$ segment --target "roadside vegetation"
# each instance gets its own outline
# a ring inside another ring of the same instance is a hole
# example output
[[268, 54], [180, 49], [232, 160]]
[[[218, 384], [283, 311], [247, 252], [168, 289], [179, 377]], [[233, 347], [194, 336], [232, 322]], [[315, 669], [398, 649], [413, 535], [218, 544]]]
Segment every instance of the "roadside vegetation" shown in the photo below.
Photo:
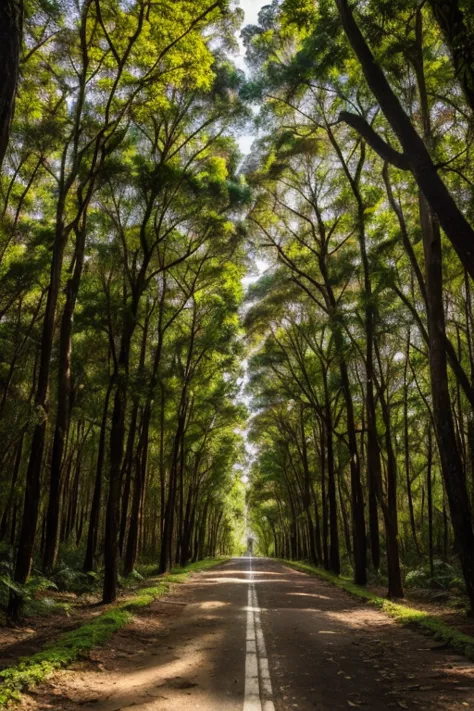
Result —
[[[71, 631], [59, 635], [57, 639], [49, 644], [43, 649], [27, 657], [19, 659], [17, 663], [0, 671], [0, 708], [7, 707], [11, 703], [21, 700], [21, 692], [31, 688], [47, 679], [55, 670], [66, 667], [95, 648], [106, 644], [113, 634], [130, 622], [133, 616], [170, 591], [172, 585], [184, 583], [194, 573], [208, 570], [223, 561], [210, 559], [189, 565], [184, 568], [177, 567], [168, 574], [146, 580], [133, 591], [129, 591], [125, 601], [120, 602], [95, 616], [88, 622]], [[136, 584], [140, 576], [134, 576]], [[127, 581], [130, 586], [132, 581]]]

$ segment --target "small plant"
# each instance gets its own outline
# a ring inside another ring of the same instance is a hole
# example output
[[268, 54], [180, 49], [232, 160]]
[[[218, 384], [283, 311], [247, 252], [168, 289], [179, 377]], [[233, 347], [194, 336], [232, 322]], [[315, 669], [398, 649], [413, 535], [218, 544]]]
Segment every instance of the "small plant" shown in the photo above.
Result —
[[100, 575], [92, 571], [87, 573], [77, 570], [66, 565], [63, 565], [53, 573], [52, 578], [56, 585], [58, 590], [62, 592], [73, 592], [79, 595], [86, 593], [95, 592], [100, 586]]
[[6, 608], [11, 590], [21, 597], [23, 604], [27, 606], [27, 611], [45, 615], [47, 609], [38, 598], [38, 594], [50, 590], [58, 590], [57, 586], [54, 581], [39, 574], [33, 575], [26, 583], [22, 585], [13, 581], [11, 577], [11, 570], [9, 566], [3, 562], [0, 569], [0, 600], [4, 608]]
[[405, 585], [409, 588], [421, 588], [447, 591], [452, 590], [459, 591], [463, 587], [461, 579], [457, 570], [451, 564], [439, 559], [435, 559], [433, 565], [433, 573], [431, 573], [430, 567], [426, 565], [418, 567], [408, 572], [405, 577]]
[[130, 588], [134, 588], [145, 579], [137, 570], [133, 570], [127, 577], [119, 577], [119, 586], [125, 589]]

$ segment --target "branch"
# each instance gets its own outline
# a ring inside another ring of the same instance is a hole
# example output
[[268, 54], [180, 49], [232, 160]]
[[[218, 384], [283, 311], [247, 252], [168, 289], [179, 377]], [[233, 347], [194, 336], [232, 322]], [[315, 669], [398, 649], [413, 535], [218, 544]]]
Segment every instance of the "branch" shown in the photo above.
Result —
[[339, 121], [344, 122], [356, 130], [367, 142], [370, 147], [385, 161], [390, 163], [400, 169], [405, 170], [409, 169], [408, 162], [404, 154], [397, 151], [384, 141], [365, 120], [362, 116], [345, 111], [339, 113]]

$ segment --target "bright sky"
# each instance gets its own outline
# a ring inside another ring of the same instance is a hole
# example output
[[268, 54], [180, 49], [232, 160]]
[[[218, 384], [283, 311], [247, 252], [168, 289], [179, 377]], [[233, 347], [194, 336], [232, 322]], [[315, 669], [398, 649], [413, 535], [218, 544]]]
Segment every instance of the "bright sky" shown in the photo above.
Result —
[[261, 8], [265, 5], [270, 3], [270, 0], [240, 0], [240, 5], [243, 9], [245, 13], [245, 24], [257, 24], [258, 14]]
[[[260, 10], [263, 6], [268, 4], [271, 0], [240, 0], [240, 7], [245, 11], [245, 19], [243, 25], [244, 26], [248, 24], [258, 24], [258, 15]], [[241, 151], [245, 154], [249, 153], [255, 137], [254, 135], [248, 135], [239, 137], [239, 143]], [[245, 71], [244, 53], [242, 48], [241, 56], [237, 60], [237, 64]]]

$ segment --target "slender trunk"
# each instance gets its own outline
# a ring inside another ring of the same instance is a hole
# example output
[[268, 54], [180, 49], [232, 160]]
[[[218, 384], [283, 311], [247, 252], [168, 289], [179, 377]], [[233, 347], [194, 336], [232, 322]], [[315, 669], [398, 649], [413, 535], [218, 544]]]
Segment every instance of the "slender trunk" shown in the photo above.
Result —
[[151, 407], [149, 403], [145, 410], [143, 418], [141, 435], [136, 458], [135, 469], [135, 480], [130, 518], [130, 522], [124, 561], [124, 575], [127, 576], [133, 571], [137, 557], [138, 547], [138, 540], [140, 517], [140, 510], [144, 484], [146, 476], [148, 451], [149, 429], [151, 414]]
[[430, 573], [432, 579], [434, 576], [434, 562], [433, 539], [433, 507], [432, 486], [433, 482], [432, 477], [433, 453], [432, 430], [430, 423], [428, 429], [428, 443], [427, 466], [427, 495], [428, 517], [428, 549]]
[[20, 55], [22, 40], [23, 14], [23, 0], [4, 0], [0, 5], [0, 65], [2, 69], [2, 80], [0, 84], [0, 170], [4, 159], [8, 144], [12, 119], [13, 119], [15, 100], [19, 73]]
[[193, 509], [192, 505], [193, 493], [192, 487], [190, 485], [188, 492], [183, 522], [183, 530], [181, 538], [180, 565], [184, 567], [188, 562], [190, 554], [190, 543], [192, 527], [192, 515]]
[[[319, 265], [327, 292], [327, 302], [328, 310], [333, 319], [333, 333], [335, 350], [338, 354], [340, 380], [346, 408], [346, 415], [348, 446], [350, 458], [351, 502], [354, 569], [354, 583], [361, 585], [367, 585], [367, 556], [364, 501], [361, 478], [361, 469], [356, 430], [354, 408], [347, 364], [344, 357], [344, 341], [339, 318], [336, 299], [332, 288], [332, 284], [327, 265], [327, 241], [324, 236], [325, 248], [319, 259]], [[323, 234], [325, 233], [320, 213], [316, 209], [319, 226]]]
[[[329, 528], [326, 483], [326, 452], [327, 448], [325, 438], [326, 430], [323, 422], [321, 425], [321, 454], [320, 458], [321, 466], [321, 489], [322, 511], [322, 558], [325, 570], [330, 570], [329, 557], [328, 541], [329, 537]], [[314, 439], [316, 440], [315, 432], [314, 434]]]
[[325, 400], [325, 411], [326, 441], [327, 451], [326, 456], [327, 462], [328, 484], [329, 515], [330, 533], [330, 550], [329, 557], [330, 569], [339, 576], [340, 570], [339, 535], [336, 484], [336, 476], [334, 459], [333, 422], [327, 375], [327, 371], [323, 369], [323, 377]]
[[421, 553], [417, 536], [413, 499], [411, 479], [410, 454], [409, 427], [408, 396], [409, 391], [407, 378], [408, 366], [410, 358], [410, 345], [411, 335], [409, 330], [408, 332], [405, 357], [404, 378], [403, 414], [404, 430], [404, 458], [407, 492], [409, 507], [410, 521], [413, 540], [418, 556], [421, 557]]
[[339, 500], [342, 516], [343, 527], [346, 549], [349, 559], [352, 560], [352, 555], [351, 540], [349, 524], [349, 516], [347, 515], [341, 483], [341, 475], [338, 478], [338, 486]]
[[8, 521], [12, 505], [15, 498], [15, 494], [22, 457], [24, 437], [24, 434], [22, 434], [18, 443], [13, 468], [9, 492], [7, 500], [0, 525], [0, 540], [4, 540], [6, 538], [8, 531]]
[[[303, 505], [306, 517], [309, 537], [309, 551], [311, 560], [315, 565], [319, 565], [321, 561], [316, 548], [315, 528], [311, 514], [311, 487], [312, 489], [309, 467], [305, 427], [303, 409], [301, 405], [300, 413], [301, 450], [304, 476], [303, 487]], [[317, 513], [315, 509], [315, 514]]]
[[110, 452], [109, 489], [106, 512], [106, 520], [104, 544], [104, 570], [103, 603], [110, 603], [115, 601], [117, 593], [119, 513], [120, 501], [121, 473], [125, 435], [125, 421], [127, 401], [129, 361], [132, 335], [136, 324], [136, 311], [138, 307], [136, 298], [132, 313], [126, 312], [124, 318], [124, 326], [120, 351], [118, 360], [117, 379], [114, 401], [110, 439]]
[[457, 551], [459, 555], [471, 607], [474, 612], [474, 532], [465, 476], [457, 443], [448, 380], [446, 354], [444, 347], [445, 321], [442, 288], [441, 236], [435, 218], [429, 214], [429, 209], [421, 195], [420, 204], [426, 267], [427, 271], [427, 284], [430, 306], [429, 310], [430, 364], [434, 417], [443, 476], [449, 504]]
[[122, 469], [121, 480], [125, 479], [122, 496], [121, 515], [119, 537], [119, 552], [123, 557], [127, 527], [131, 488], [134, 465], [136, 457], [135, 454], [135, 442], [137, 426], [138, 412], [138, 403], [136, 400], [133, 405], [130, 421], [128, 435], [126, 451]]
[[73, 319], [83, 267], [85, 247], [85, 227], [76, 234], [76, 246], [74, 256], [74, 272], [66, 287], [66, 301], [62, 315], [59, 340], [57, 406], [57, 411], [50, 472], [49, 495], [49, 502], [47, 514], [47, 526], [46, 541], [43, 562], [43, 568], [47, 573], [55, 567], [59, 544], [59, 524], [61, 512], [61, 469], [63, 461], [64, 447], [69, 427], [72, 404], [71, 397], [71, 363]]
[[393, 446], [389, 405], [382, 387], [379, 393], [385, 432], [385, 441], [387, 460], [387, 498], [382, 507], [384, 518], [386, 538], [388, 580], [388, 598], [402, 598], [404, 595], [400, 565], [398, 522], [397, 491], [397, 465], [396, 456]]
[[172, 560], [172, 546], [174, 531], [174, 521], [178, 479], [178, 472], [180, 460], [181, 447], [183, 443], [187, 404], [186, 403], [186, 390], [183, 389], [177, 428], [174, 441], [172, 458], [169, 475], [168, 488], [168, 496], [166, 505], [163, 535], [161, 545], [159, 568], [159, 573], [165, 573]]
[[91, 508], [86, 551], [83, 567], [84, 572], [94, 571], [94, 559], [97, 547], [100, 514], [101, 508], [102, 482], [103, 468], [106, 446], [107, 422], [110, 398], [113, 387], [113, 379], [110, 378], [106, 393], [100, 430], [94, 490]]
[[[39, 514], [39, 509], [41, 498], [41, 474], [49, 409], [49, 379], [56, 310], [59, 293], [64, 250], [66, 241], [62, 220], [63, 206], [59, 204], [57, 225], [46, 308], [43, 324], [39, 373], [35, 398], [35, 404], [39, 419], [34, 429], [31, 444], [30, 456], [26, 476], [26, 483], [23, 513], [13, 578], [15, 582], [22, 584], [26, 582], [30, 572]], [[13, 620], [19, 620], [22, 599], [17, 593], [11, 591], [8, 609], [8, 617]]]
[[[449, 504], [456, 546], [459, 555], [471, 608], [474, 614], [474, 532], [465, 476], [456, 436], [447, 369], [445, 316], [443, 298], [443, 277], [441, 232], [439, 223], [436, 217], [439, 213], [432, 204], [426, 192], [422, 189], [424, 193], [419, 196], [421, 224], [425, 259], [428, 311], [429, 358], [434, 419], [445, 489]], [[430, 146], [434, 141], [432, 133], [429, 106], [423, 66], [422, 15], [420, 9], [417, 14], [417, 37], [418, 59], [415, 65], [421, 104], [425, 138]]]

